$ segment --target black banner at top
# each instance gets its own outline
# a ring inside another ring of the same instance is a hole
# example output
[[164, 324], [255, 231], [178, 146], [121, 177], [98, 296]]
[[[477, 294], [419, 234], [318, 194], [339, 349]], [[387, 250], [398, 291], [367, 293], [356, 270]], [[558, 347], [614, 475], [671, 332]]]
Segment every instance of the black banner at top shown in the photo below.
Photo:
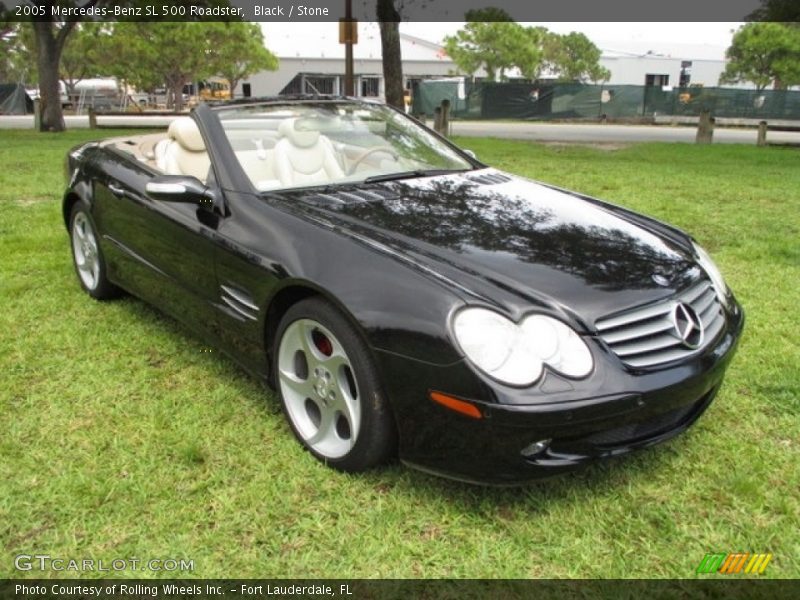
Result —
[[[465, 22], [467, 12], [478, 9], [499, 8], [517, 22], [548, 21], [580, 22], [584, 21], [605, 22], [697, 22], [744, 21], [764, 5], [782, 0], [441, 0], [393, 0], [402, 22]], [[294, 22], [337, 21], [345, 17], [347, 0], [199, 0], [193, 1], [135, 0], [0, 0], [4, 20], [13, 21], [44, 19], [59, 21], [90, 19], [101, 21], [133, 20], [155, 22], [160, 21], [237, 20], [261, 22]], [[360, 21], [377, 21], [377, 0], [351, 0], [351, 16]]]

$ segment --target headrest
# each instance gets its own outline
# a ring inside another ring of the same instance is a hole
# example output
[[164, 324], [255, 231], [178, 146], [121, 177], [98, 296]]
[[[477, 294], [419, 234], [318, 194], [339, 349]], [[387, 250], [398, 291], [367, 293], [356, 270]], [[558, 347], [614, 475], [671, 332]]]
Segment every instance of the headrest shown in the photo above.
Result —
[[280, 134], [288, 139], [294, 146], [304, 148], [313, 146], [317, 143], [320, 134], [318, 130], [309, 129], [308, 124], [298, 119], [285, 119], [279, 126], [278, 130]]
[[205, 151], [205, 144], [198, 128], [193, 119], [189, 117], [180, 117], [173, 120], [168, 129], [168, 135], [175, 140], [185, 149], [192, 152], [200, 152]]

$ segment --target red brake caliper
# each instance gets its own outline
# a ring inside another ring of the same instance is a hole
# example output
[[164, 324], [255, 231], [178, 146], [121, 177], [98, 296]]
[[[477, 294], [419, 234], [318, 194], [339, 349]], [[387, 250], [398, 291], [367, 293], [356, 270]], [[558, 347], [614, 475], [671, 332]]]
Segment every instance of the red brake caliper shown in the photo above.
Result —
[[323, 334], [315, 329], [312, 334], [312, 338], [314, 343], [317, 348], [322, 354], [326, 356], [330, 356], [333, 350], [331, 341]]

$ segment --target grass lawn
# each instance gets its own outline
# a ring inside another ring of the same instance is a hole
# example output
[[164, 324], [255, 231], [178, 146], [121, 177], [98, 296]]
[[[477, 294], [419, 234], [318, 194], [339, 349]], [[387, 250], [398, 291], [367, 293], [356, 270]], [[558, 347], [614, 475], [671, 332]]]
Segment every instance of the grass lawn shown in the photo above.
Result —
[[433, 478], [397, 465], [356, 477], [329, 471], [301, 449], [283, 419], [276, 399], [228, 360], [200, 344], [189, 331], [134, 298], [100, 304], [79, 291], [59, 210], [65, 151], [98, 132], [74, 131], [59, 135], [0, 130], [0, 420], [0, 577], [75, 575], [50, 571], [15, 572], [13, 556], [38, 553], [67, 558], [193, 559], [195, 577], [384, 577], [413, 578], [660, 577], [691, 578], [706, 552], [773, 552], [766, 577], [800, 577], [800, 342], [798, 323], [800, 267], [800, 153], [797, 149], [651, 144], [612, 150], [466, 138], [458, 142], [497, 167], [609, 199], [686, 228], [713, 253], [748, 314], [746, 332], [723, 389], [704, 417], [686, 434], [666, 445], [554, 480], [515, 489], [480, 488]]

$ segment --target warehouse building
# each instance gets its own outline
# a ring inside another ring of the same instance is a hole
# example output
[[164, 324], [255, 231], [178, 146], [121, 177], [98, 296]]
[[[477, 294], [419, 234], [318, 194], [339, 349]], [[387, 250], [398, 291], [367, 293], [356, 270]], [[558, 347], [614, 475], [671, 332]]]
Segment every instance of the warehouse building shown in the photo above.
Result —
[[[339, 43], [337, 25], [329, 23], [303, 24], [302, 30], [288, 23], [276, 32], [271, 29], [267, 36], [267, 47], [280, 58], [279, 70], [261, 72], [240, 83], [236, 91], [237, 96], [263, 96], [298, 93], [340, 94], [343, 90], [344, 66], [344, 47]], [[610, 85], [635, 85], [665, 88], [695, 85], [715, 87], [725, 67], [724, 48], [706, 45], [630, 43], [621, 48], [603, 49], [601, 64], [611, 72]], [[400, 31], [405, 87], [411, 91], [420, 80], [454, 76], [458, 70], [441, 45]], [[382, 71], [380, 33], [378, 23], [359, 23], [359, 42], [354, 47], [355, 90], [358, 97], [384, 97]], [[753, 88], [748, 83], [733, 87]], [[486, 73], [480, 72], [475, 75], [479, 78]]]

